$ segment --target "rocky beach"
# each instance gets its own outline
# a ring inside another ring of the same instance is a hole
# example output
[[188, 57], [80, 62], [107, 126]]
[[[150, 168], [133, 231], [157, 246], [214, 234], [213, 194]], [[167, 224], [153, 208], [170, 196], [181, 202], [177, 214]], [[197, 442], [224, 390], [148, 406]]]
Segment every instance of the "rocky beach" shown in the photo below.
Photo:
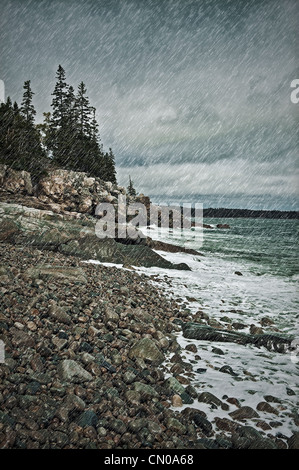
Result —
[[[192, 365], [184, 360], [184, 355], [188, 350], [200, 355], [192, 341], [183, 351], [176, 339], [182, 324], [191, 320], [190, 315], [175, 301], [168, 300], [162, 291], [151, 285], [147, 277], [131, 270], [84, 263], [75, 257], [28, 247], [20, 247], [1, 243], [1, 337], [5, 341], [6, 357], [5, 364], [1, 364], [1, 448], [74, 448], [136, 449], [141, 448], [159, 449], [248, 448], [296, 448], [298, 441], [297, 433], [288, 439], [268, 437], [267, 426], [259, 416], [259, 410], [273, 414], [273, 427], [284, 407], [279, 398], [268, 396], [255, 410], [247, 406], [241, 406], [236, 398], [197, 391], [191, 384]], [[195, 399], [219, 410], [219, 417], [215, 418], [216, 432], [203, 411], [189, 406]], [[260, 425], [260, 432], [245, 424], [247, 419], [254, 418]], [[299, 419], [294, 413], [293, 420]]]
[[[238, 332], [245, 326], [224, 318], [220, 321], [212, 318], [202, 310], [189, 308], [196, 299], [171, 294], [167, 288], [173, 281], [165, 272], [174, 273], [192, 269], [185, 263], [174, 263], [162, 254], [180, 252], [201, 256], [197, 252], [147, 238], [128, 245], [114, 240], [99, 240], [94, 234], [95, 220], [91, 212], [99, 201], [112, 201], [123, 188], [107, 185], [104, 193], [101, 182], [73, 172], [57, 172], [33, 190], [29, 174], [14, 172], [2, 168], [0, 215], [0, 318], [1, 336], [5, 349], [5, 362], [0, 364], [0, 448], [5, 449], [195, 449], [275, 449], [298, 448], [298, 432], [286, 435], [278, 429], [287, 415], [295, 430], [299, 423], [294, 392], [290, 386], [288, 393], [294, 404], [285, 403], [281, 397], [267, 394], [253, 407], [243, 397], [224, 394], [221, 385], [216, 394], [194, 386], [194, 376], [207, 370], [198, 368], [204, 348], [200, 350], [201, 340], [219, 355], [225, 354], [219, 347], [219, 342], [247, 345], [281, 354], [290, 346], [292, 337], [282, 334], [267, 316], [248, 333]], [[229, 365], [219, 367], [208, 364], [221, 373], [223, 383], [237, 375]], [[164, 276], [145, 271], [152, 267], [164, 270]], [[256, 381], [249, 371], [245, 379]]]

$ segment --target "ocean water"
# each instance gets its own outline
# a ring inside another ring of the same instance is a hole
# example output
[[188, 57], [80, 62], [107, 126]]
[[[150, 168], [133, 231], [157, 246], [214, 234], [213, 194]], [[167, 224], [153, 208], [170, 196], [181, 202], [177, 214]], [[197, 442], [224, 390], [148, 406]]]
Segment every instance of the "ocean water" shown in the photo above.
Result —
[[[260, 322], [263, 317], [269, 317], [274, 322], [272, 326], [263, 327], [264, 332], [285, 334], [291, 336], [298, 345], [299, 338], [298, 243], [298, 221], [292, 220], [242, 219], [205, 219], [204, 224], [210, 224], [216, 228], [202, 230], [197, 233], [193, 230], [184, 231], [183, 236], [179, 230], [170, 231], [152, 226], [146, 233], [153, 238], [199, 250], [200, 255], [157, 251], [162, 256], [174, 263], [185, 262], [192, 271], [173, 270], [157, 268], [135, 268], [139, 272], [148, 275], [151, 283], [163, 289], [168, 297], [177, 299], [183, 307], [190, 310], [191, 315], [199, 310], [206, 313], [212, 321], [219, 321], [223, 326], [228, 325], [227, 321], [243, 323], [244, 327], [241, 331], [249, 334], [251, 324], [261, 326]], [[258, 411], [260, 417], [245, 421], [260, 430], [260, 421], [270, 424], [271, 428], [267, 433], [289, 437], [294, 431], [298, 431], [292, 413], [297, 412], [299, 403], [299, 361], [298, 350], [279, 353], [249, 345], [243, 346], [232, 343], [210, 342], [185, 339], [181, 332], [177, 332], [177, 338], [181, 346], [183, 359], [193, 365], [193, 372], [188, 377], [199, 392], [208, 391], [224, 401], [226, 396], [237, 398], [243, 406], [250, 406], [255, 409], [258, 403], [265, 401], [264, 396], [271, 395], [281, 400], [281, 404], [271, 403], [277, 410], [277, 415], [267, 412]], [[191, 406], [205, 411], [216, 432], [220, 432], [213, 421], [216, 416], [231, 419], [229, 413], [237, 409], [235, 405], [229, 405], [229, 411], [224, 411], [196, 401]], [[200, 359], [184, 348], [191, 343], [196, 345]], [[218, 370], [225, 365], [229, 365], [237, 375], [233, 376]], [[217, 223], [229, 223], [230, 229], [216, 229]], [[172, 364], [168, 356], [164, 364], [168, 372]], [[220, 355], [214, 352], [214, 348], [220, 348], [224, 354]], [[173, 408], [178, 412], [182, 409]]]

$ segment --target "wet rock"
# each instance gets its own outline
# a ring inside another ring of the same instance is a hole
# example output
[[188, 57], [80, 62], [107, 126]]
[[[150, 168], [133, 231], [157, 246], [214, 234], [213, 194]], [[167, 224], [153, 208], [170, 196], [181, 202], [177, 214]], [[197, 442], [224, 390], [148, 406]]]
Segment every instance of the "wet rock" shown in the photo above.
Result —
[[197, 398], [198, 393], [196, 389], [196, 388], [191, 385], [188, 385], [185, 389], [185, 391], [189, 396], [193, 398]]
[[16, 330], [11, 332], [13, 333], [13, 343], [18, 347], [33, 347], [35, 344], [34, 338], [24, 331]]
[[181, 407], [183, 406], [183, 402], [181, 397], [179, 396], [181, 395], [173, 395], [171, 400], [173, 408], [174, 407]]
[[135, 390], [127, 390], [125, 393], [125, 397], [128, 403], [132, 405], [138, 406], [140, 404], [141, 400], [141, 393]]
[[190, 351], [194, 353], [198, 353], [196, 352], [198, 351], [196, 345], [194, 344], [189, 344], [187, 345], [186, 345], [185, 349], [188, 351]]
[[252, 344], [258, 347], [263, 346], [269, 350], [274, 350], [281, 353], [285, 352], [286, 347], [291, 344], [291, 338], [275, 334], [264, 334], [261, 328], [251, 325], [251, 330], [250, 334], [216, 328], [209, 326], [191, 322], [187, 322], [183, 324], [183, 335], [185, 338], [209, 341], [224, 342], [230, 342], [245, 345]]
[[60, 338], [56, 336], [55, 336], [52, 338], [52, 342], [53, 344], [59, 351], [66, 347], [66, 346], [68, 343], [69, 342], [65, 339]]
[[218, 429], [222, 430], [223, 431], [232, 433], [237, 430], [238, 424], [226, 418], [215, 417], [215, 423]]
[[259, 411], [270, 413], [272, 413], [278, 415], [278, 411], [267, 402], [259, 402], [256, 408]]
[[228, 397], [227, 396], [226, 401], [229, 403], [234, 405], [238, 407], [238, 408], [242, 406], [241, 405], [238, 399], [237, 399], [233, 397]]
[[260, 323], [262, 327], [270, 326], [274, 324], [274, 322], [271, 318], [267, 317], [263, 317], [262, 319], [261, 317]]
[[164, 354], [158, 349], [156, 345], [150, 338], [144, 338], [139, 341], [130, 349], [129, 353], [129, 357], [132, 359], [136, 358], [140, 358], [148, 361], [154, 365], [158, 365], [162, 363], [165, 359]]
[[222, 349], [213, 347], [212, 350], [212, 351], [214, 354], [223, 355], [225, 354], [223, 350]]
[[266, 402], [281, 403], [281, 399], [273, 396], [271, 395], [266, 395], [262, 398], [264, 398]]
[[252, 408], [248, 406], [244, 406], [234, 411], [229, 413], [229, 414], [233, 419], [238, 420], [249, 419], [254, 418], [258, 418], [259, 416], [259, 414]]
[[237, 330], [241, 329], [245, 329], [247, 326], [246, 324], [239, 322], [234, 322], [233, 324], [232, 322], [232, 327]]
[[229, 406], [216, 397], [216, 396], [209, 392], [203, 392], [198, 395], [198, 401], [210, 404], [214, 408], [216, 408], [220, 406], [222, 409], [227, 410], [229, 409]]
[[139, 433], [141, 430], [142, 429], [147, 427], [147, 420], [143, 418], [138, 418], [133, 420], [128, 423], [128, 430], [134, 433]]
[[134, 372], [133, 370], [127, 370], [123, 375], [123, 379], [124, 383], [129, 384], [135, 381], [136, 380], [137, 372], [138, 371]]
[[164, 381], [164, 385], [163, 383], [165, 389], [174, 392], [179, 395], [182, 393], [184, 393], [185, 389], [183, 385], [174, 377], [169, 377], [168, 379]]
[[51, 278], [65, 279], [71, 282], [76, 282], [85, 284], [87, 281], [84, 271], [80, 268], [69, 267], [61, 266], [47, 266], [41, 265], [43, 266], [35, 266], [34, 268], [30, 268], [26, 270], [25, 275], [32, 278], [48, 279]]
[[277, 447], [274, 441], [268, 438], [264, 438], [256, 440], [250, 443], [248, 449], [277, 449]]
[[288, 445], [289, 449], [299, 449], [299, 432], [295, 432], [288, 440]]
[[113, 419], [109, 421], [109, 429], [119, 434], [123, 434], [126, 432], [127, 428], [127, 426], [122, 420], [118, 419]]
[[79, 383], [82, 382], [89, 381], [92, 379], [92, 375], [81, 366], [80, 364], [73, 360], [63, 360], [59, 365], [57, 370], [59, 376], [61, 380]]
[[250, 324], [250, 334], [253, 335], [258, 335], [263, 334], [263, 329], [259, 327], [255, 326], [257, 325], [252, 324], [251, 326]]
[[192, 397], [185, 391], [184, 391], [180, 396], [184, 404], [190, 404], [194, 403], [194, 401]]
[[212, 425], [207, 419], [200, 415], [200, 414], [197, 413], [193, 415], [193, 420], [197, 427], [208, 437], [212, 436], [213, 434], [213, 429]]
[[66, 313], [64, 309], [59, 306], [55, 301], [50, 301], [49, 303], [50, 305], [48, 313], [50, 317], [51, 317], [59, 322], [66, 324], [70, 324], [71, 322], [71, 317]]
[[181, 423], [180, 421], [175, 418], [168, 418], [166, 422], [166, 425], [167, 429], [173, 432], [177, 432], [179, 434], [184, 434], [186, 431], [186, 426]]
[[148, 385], [141, 382], [136, 382], [132, 385], [134, 386], [134, 390], [139, 393], [142, 399], [146, 400], [150, 398], [157, 397], [159, 396], [156, 390], [152, 387]]
[[47, 385], [52, 381], [52, 377], [47, 373], [38, 372], [34, 372], [31, 376], [31, 379], [41, 384]]
[[224, 366], [222, 366], [219, 370], [219, 372], [225, 373], [229, 374], [233, 376], [238, 376], [238, 374], [234, 372], [232, 368], [230, 366], [226, 365]]
[[26, 171], [22, 170], [20, 171], [14, 170], [10, 168], [6, 165], [0, 165], [0, 181], [1, 189], [6, 191], [12, 194], [18, 193], [32, 195], [33, 193], [33, 188], [30, 174]]
[[152, 434], [157, 435], [155, 434], [160, 434], [162, 431], [161, 426], [156, 422], [152, 420], [148, 420], [147, 425], [148, 431]]
[[108, 322], [110, 321], [117, 324], [119, 320], [119, 316], [112, 308], [108, 307], [107, 308], [104, 317], [105, 321]]
[[86, 410], [78, 417], [77, 422], [78, 425], [84, 428], [84, 427], [89, 426], [96, 427], [98, 422], [98, 418], [95, 412], [91, 410]]

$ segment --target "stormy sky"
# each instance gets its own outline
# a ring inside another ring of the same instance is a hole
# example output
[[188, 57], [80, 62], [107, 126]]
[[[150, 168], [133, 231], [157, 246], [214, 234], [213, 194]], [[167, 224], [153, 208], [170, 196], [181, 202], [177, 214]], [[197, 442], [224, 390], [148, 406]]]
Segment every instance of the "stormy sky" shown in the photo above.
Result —
[[299, 105], [291, 102], [291, 81], [299, 78], [298, 46], [299, 2], [295, 0], [88, 0], [0, 0], [0, 77], [5, 83], [5, 94], [18, 102], [22, 99], [24, 80], [31, 80], [38, 121], [42, 121], [42, 112], [51, 110], [51, 94], [54, 88], [56, 71], [59, 63], [66, 69], [67, 82], [76, 88], [81, 79], [85, 82], [91, 103], [96, 107], [101, 139], [106, 150], [111, 146], [116, 157], [118, 183], [127, 186], [129, 174], [137, 190], [151, 196], [154, 201], [202, 202], [205, 207], [229, 207], [298, 210], [298, 125]]

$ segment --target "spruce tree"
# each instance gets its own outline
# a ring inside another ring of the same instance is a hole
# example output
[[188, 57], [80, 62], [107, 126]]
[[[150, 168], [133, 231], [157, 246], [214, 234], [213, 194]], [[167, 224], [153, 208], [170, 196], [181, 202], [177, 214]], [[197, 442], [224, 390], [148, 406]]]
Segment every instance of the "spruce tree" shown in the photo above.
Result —
[[35, 114], [36, 116], [36, 111], [32, 103], [33, 95], [34, 94], [31, 89], [30, 80], [24, 82], [23, 90], [24, 88], [23, 98], [20, 109], [27, 122], [32, 125], [34, 124]]
[[64, 119], [66, 115], [66, 103], [67, 91], [68, 87], [66, 81], [65, 71], [61, 65], [59, 65], [56, 75], [57, 81], [54, 90], [52, 94], [53, 98], [51, 106], [53, 107], [52, 120], [53, 126], [57, 128], [62, 127]]
[[87, 95], [86, 97], [87, 90], [85, 84], [81, 81], [78, 87], [78, 92], [76, 98], [76, 105], [75, 105], [78, 117], [79, 131], [82, 137], [83, 135], [91, 137], [92, 133], [92, 129], [90, 121], [91, 121], [90, 117], [91, 109]]
[[129, 177], [129, 184], [127, 188], [128, 193], [129, 195], [134, 197], [137, 194], [130, 176]]
[[54, 91], [52, 94], [53, 98], [52, 104], [53, 110], [49, 125], [45, 133], [44, 142], [48, 149], [52, 151], [53, 158], [53, 162], [60, 167], [77, 171], [87, 172], [92, 176], [96, 176], [106, 181], [116, 182], [115, 159], [111, 148], [108, 153], [104, 154], [98, 131], [98, 124], [96, 120], [96, 111], [94, 107], [90, 105], [86, 87], [83, 81], [80, 82], [76, 96], [73, 87], [66, 84], [65, 72], [63, 68], [59, 65], [56, 76], [57, 80]]
[[107, 170], [108, 168], [107, 175], [108, 181], [111, 181], [112, 183], [116, 183], [116, 177], [115, 162], [115, 158], [113, 153], [112, 148], [109, 148], [109, 152], [107, 158]]
[[[15, 101], [13, 106], [10, 97], [5, 104], [1, 104], [0, 109], [0, 163], [4, 163], [14, 170], [24, 170], [30, 172], [33, 181], [36, 181], [43, 174], [48, 163], [45, 152], [42, 147], [39, 132], [35, 127], [29, 113], [24, 112], [24, 105], [22, 112]], [[27, 100], [27, 87], [24, 94], [23, 104]], [[34, 117], [34, 112], [30, 115]]]
[[90, 108], [92, 115], [92, 120], [90, 124], [91, 136], [92, 139], [96, 141], [97, 141], [98, 137], [98, 124], [96, 120], [95, 114], [96, 112], [96, 108], [92, 107]]

